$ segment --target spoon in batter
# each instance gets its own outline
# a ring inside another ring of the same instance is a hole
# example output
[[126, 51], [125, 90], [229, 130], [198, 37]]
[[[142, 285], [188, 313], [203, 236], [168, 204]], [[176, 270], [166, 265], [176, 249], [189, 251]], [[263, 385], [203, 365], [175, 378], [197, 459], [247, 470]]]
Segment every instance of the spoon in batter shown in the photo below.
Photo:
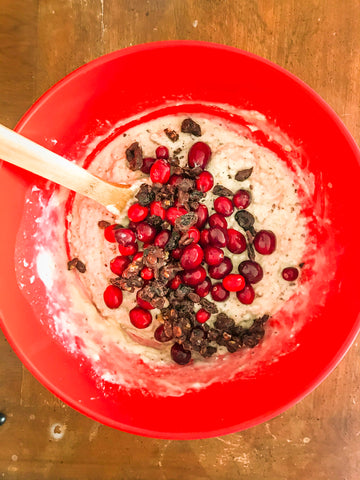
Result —
[[125, 207], [134, 194], [130, 185], [124, 184], [113, 184], [98, 178], [76, 164], [41, 146], [10, 129], [0, 124], [0, 159], [4, 160], [8, 162], [45, 178], [92, 199], [103, 205], [113, 213], [121, 212]]

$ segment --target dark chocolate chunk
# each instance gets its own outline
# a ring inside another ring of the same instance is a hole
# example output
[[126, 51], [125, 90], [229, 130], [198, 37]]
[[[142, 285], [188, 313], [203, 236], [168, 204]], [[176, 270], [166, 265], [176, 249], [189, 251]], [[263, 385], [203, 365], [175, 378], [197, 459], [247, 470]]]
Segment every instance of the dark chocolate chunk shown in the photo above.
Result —
[[135, 196], [137, 199], [140, 205], [144, 206], [148, 206], [151, 202], [155, 200], [155, 194], [150, 185], [146, 184], [142, 184], [139, 190]]
[[212, 191], [214, 195], [230, 197], [234, 195], [232, 191], [221, 185], [217, 184], [213, 189]]
[[169, 281], [173, 279], [177, 274], [179, 272], [182, 270], [181, 266], [177, 263], [169, 263], [161, 268], [159, 276], [160, 280]]
[[76, 257], [69, 261], [68, 262], [67, 266], [68, 270], [71, 270], [75, 268], [81, 273], [85, 273], [86, 269], [86, 267], [84, 263], [80, 261], [77, 257]]
[[98, 226], [99, 228], [104, 229], [111, 225], [110, 222], [103, 220], [102, 220], [98, 222]]
[[164, 131], [166, 135], [172, 142], [176, 142], [179, 138], [179, 134], [174, 130], [172, 130], [168, 128], [167, 127]]
[[219, 313], [217, 316], [216, 320], [214, 323], [214, 327], [220, 330], [225, 331], [230, 331], [235, 325], [235, 323], [233, 319], [229, 317], [224, 313]]
[[189, 212], [189, 213], [182, 215], [175, 220], [175, 222], [174, 226], [175, 230], [179, 230], [180, 232], [184, 232], [188, 231], [191, 227], [195, 225], [198, 220], [198, 215], [194, 212]]
[[186, 118], [188, 119], [184, 119], [181, 125], [181, 132], [193, 134], [195, 136], [201, 136], [201, 129], [200, 125], [190, 118]]
[[252, 173], [253, 169], [253, 167], [250, 167], [252, 168], [242, 170], [237, 172], [237, 173], [235, 176], [235, 180], [239, 181], [243, 181], [250, 177]]
[[163, 222], [162, 218], [156, 215], [152, 215], [146, 219], [147, 223], [148, 223], [153, 226], [157, 228], [161, 227]]
[[174, 230], [173, 232], [172, 230], [171, 236], [167, 243], [165, 247], [165, 251], [171, 251], [178, 247], [180, 236], [181, 236], [179, 232]]
[[190, 292], [187, 297], [189, 300], [195, 303], [199, 303], [201, 298], [199, 295], [194, 292]]
[[126, 150], [126, 157], [128, 164], [129, 168], [134, 171], [138, 170], [142, 167], [143, 163], [143, 159], [142, 150], [138, 142], [134, 142], [133, 144], [129, 146]]
[[249, 212], [246, 210], [239, 210], [235, 215], [235, 219], [239, 225], [241, 227], [245, 230], [249, 230], [252, 231], [253, 223], [254, 225], [255, 220], [254, 216]]
[[213, 314], [217, 313], [218, 311], [218, 309], [215, 303], [211, 302], [208, 300], [204, 298], [201, 298], [200, 303], [200, 304], [208, 313]]
[[208, 358], [215, 354], [217, 352], [217, 348], [213, 346], [209, 345], [207, 345], [205, 350], [201, 350], [200, 353], [204, 358]]

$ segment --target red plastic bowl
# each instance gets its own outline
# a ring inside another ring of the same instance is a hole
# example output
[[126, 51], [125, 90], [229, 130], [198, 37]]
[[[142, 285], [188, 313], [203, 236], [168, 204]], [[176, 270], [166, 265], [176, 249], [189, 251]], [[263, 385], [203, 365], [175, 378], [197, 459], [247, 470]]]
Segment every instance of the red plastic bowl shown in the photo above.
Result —
[[[112, 53], [90, 63], [72, 73], [49, 90], [25, 115], [17, 126], [17, 131], [62, 155], [86, 135], [92, 136], [106, 120], [113, 124], [142, 110], [161, 105], [165, 99], [189, 98], [196, 102], [225, 103], [257, 110], [271, 118], [292, 138], [301, 139], [304, 149], [310, 160], [310, 171], [321, 177], [324, 184], [332, 183], [329, 199], [334, 230], [334, 241], [338, 258], [334, 282], [325, 307], [298, 334], [299, 347], [269, 367], [266, 375], [216, 384], [198, 392], [188, 393], [180, 397], [156, 398], [137, 391], [126, 393], [109, 386], [104, 393], [89, 374], [88, 367], [70, 355], [45, 331], [20, 291], [16, 281], [14, 269], [14, 244], [24, 206], [24, 193], [34, 176], [4, 164], [0, 171], [1, 233], [0, 283], [1, 326], [10, 343], [24, 364], [48, 389], [77, 410], [107, 425], [130, 432], [149, 436], [177, 439], [210, 437], [238, 431], [272, 418], [303, 398], [329, 374], [349, 348], [359, 329], [358, 241], [360, 230], [358, 219], [358, 191], [360, 182], [359, 151], [349, 133], [336, 115], [317, 94], [302, 82], [278, 66], [251, 54], [227, 46], [198, 42], [176, 41], [141, 45]], [[161, 76], [151, 74], [158, 64], [169, 64], [169, 74]], [[49, 139], [58, 139], [57, 145], [51, 145]]]

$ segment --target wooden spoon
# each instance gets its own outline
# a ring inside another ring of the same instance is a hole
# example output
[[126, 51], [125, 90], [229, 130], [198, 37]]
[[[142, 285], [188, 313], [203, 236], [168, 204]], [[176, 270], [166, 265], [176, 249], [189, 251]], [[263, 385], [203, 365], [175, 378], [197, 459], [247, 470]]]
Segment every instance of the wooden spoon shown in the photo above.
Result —
[[133, 190], [126, 184], [120, 185], [107, 182], [91, 174], [86, 170], [72, 162], [41, 146], [10, 129], [0, 124], [0, 159], [6, 161], [61, 185], [67, 188], [90, 198], [96, 201], [115, 213], [117, 208], [120, 214], [134, 194]]

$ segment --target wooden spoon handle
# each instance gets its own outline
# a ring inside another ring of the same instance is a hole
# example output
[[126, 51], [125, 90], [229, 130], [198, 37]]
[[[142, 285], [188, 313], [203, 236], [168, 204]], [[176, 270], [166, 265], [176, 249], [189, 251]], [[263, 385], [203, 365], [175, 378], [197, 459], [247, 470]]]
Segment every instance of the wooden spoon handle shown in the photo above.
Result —
[[106, 206], [115, 205], [121, 210], [129, 199], [133, 194], [129, 189], [129, 185], [113, 185], [100, 179], [74, 163], [41, 146], [10, 129], [0, 124], [0, 158], [6, 161], [61, 185], [93, 199]]

